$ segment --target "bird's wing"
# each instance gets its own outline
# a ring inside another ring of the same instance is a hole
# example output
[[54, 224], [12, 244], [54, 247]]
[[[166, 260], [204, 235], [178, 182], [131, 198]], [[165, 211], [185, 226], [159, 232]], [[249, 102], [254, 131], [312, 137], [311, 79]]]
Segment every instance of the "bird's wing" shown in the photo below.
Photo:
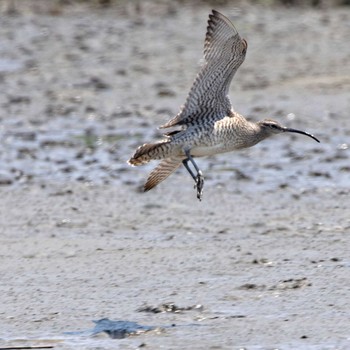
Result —
[[245, 58], [247, 47], [247, 42], [239, 36], [238, 32], [228, 18], [217, 11], [213, 10], [209, 17], [207, 30], [204, 47], [204, 63], [193, 84], [186, 100], [185, 104], [177, 115], [167, 123], [160, 127], [164, 128], [191, 123], [198, 118], [208, 118], [218, 120], [227, 115], [231, 108], [231, 104], [228, 95], [230, 84], [235, 73]]
[[144, 191], [148, 191], [150, 190], [168, 177], [181, 165], [182, 159], [183, 158], [179, 158], [176, 157], [172, 158], [167, 158], [163, 160], [162, 161], [150, 174], [144, 187]]

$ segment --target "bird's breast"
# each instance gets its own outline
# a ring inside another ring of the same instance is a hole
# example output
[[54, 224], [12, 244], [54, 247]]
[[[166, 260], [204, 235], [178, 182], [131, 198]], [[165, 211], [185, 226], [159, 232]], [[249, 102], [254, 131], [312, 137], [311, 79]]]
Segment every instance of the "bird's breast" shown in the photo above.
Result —
[[187, 144], [191, 150], [191, 155], [198, 157], [208, 156], [228, 152], [252, 146], [251, 137], [254, 133], [253, 126], [242, 117], [238, 116], [234, 118], [230, 117], [226, 117], [218, 121], [204, 125], [193, 125], [186, 130], [183, 134], [181, 134], [178, 140], [179, 143]]

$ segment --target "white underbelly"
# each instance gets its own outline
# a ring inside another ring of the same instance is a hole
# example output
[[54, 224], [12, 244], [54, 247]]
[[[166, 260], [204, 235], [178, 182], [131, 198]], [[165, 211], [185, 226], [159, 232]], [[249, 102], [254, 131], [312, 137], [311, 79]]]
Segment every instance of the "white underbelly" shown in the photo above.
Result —
[[216, 144], [218, 145], [206, 146], [194, 146], [191, 150], [191, 155], [197, 157], [209, 156], [214, 155], [219, 153], [223, 153], [228, 151], [225, 146], [226, 145], [220, 144]]

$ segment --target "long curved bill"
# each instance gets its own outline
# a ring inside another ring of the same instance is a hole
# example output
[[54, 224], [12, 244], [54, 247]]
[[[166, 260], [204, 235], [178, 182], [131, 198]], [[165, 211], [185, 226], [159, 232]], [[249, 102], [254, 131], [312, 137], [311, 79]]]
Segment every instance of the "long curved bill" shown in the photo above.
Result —
[[305, 135], [311, 138], [320, 143], [320, 142], [316, 137], [309, 133], [299, 130], [291, 128], [285, 128], [285, 132], [299, 133], [300, 134]]

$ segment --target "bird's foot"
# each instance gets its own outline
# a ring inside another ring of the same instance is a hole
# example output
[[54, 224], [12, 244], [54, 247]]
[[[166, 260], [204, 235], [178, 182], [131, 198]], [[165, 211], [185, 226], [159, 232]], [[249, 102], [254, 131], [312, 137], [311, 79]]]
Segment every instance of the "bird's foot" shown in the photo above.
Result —
[[197, 189], [197, 198], [201, 201], [203, 193], [204, 181], [204, 177], [201, 171], [198, 171], [198, 173], [196, 177], [196, 183], [194, 187]]

